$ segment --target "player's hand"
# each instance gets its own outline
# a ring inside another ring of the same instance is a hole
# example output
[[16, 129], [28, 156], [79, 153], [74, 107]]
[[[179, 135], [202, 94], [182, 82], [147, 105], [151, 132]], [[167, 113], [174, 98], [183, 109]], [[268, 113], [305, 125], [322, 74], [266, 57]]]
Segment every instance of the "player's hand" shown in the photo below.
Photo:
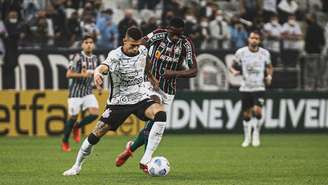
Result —
[[266, 84], [269, 86], [272, 84], [272, 77], [273, 76], [269, 75], [265, 77]]
[[82, 69], [81, 74], [83, 78], [86, 78], [91, 77], [93, 73], [85, 69]]
[[95, 72], [97, 73], [94, 73], [94, 81], [96, 86], [98, 90], [102, 90], [103, 88], [103, 75], [99, 73]]
[[155, 77], [151, 75], [149, 78], [150, 83], [152, 84], [153, 88], [155, 91], [159, 91], [159, 82]]
[[230, 71], [232, 74], [232, 75], [236, 76], [241, 74], [240, 71], [236, 70], [231, 68]]
[[164, 75], [165, 78], [168, 79], [169, 79], [175, 76], [176, 75], [174, 71], [172, 70], [165, 70]]

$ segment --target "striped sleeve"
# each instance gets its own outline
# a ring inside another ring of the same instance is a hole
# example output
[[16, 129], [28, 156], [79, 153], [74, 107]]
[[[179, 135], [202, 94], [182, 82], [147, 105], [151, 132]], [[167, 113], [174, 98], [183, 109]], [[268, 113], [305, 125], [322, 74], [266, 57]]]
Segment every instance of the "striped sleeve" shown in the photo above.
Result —
[[194, 46], [191, 40], [192, 39], [186, 38], [184, 43], [183, 45], [183, 49], [185, 53], [185, 61], [189, 68], [196, 62], [196, 55]]
[[70, 60], [69, 64], [68, 69], [75, 71], [78, 71], [78, 65], [80, 65], [80, 61], [81, 57], [80, 54], [77, 54], [73, 55], [70, 59]]
[[166, 30], [162, 29], [157, 29], [147, 35], [143, 38], [146, 42], [145, 44], [148, 48], [149, 47], [155, 43], [156, 41], [161, 40], [165, 38], [167, 33]]

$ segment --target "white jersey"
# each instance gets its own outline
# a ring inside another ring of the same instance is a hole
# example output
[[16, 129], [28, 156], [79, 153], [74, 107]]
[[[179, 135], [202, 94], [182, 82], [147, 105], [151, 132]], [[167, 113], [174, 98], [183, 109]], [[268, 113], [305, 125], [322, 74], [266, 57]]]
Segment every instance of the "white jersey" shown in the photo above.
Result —
[[111, 85], [111, 89], [110, 95], [107, 101], [107, 105], [124, 105], [135, 104], [147, 98], [148, 98], [146, 91], [142, 84], [144, 83], [144, 71], [146, 62], [147, 50], [145, 46], [139, 46], [139, 54], [133, 57], [129, 57], [122, 52], [122, 47], [118, 47], [117, 49], [110, 51], [106, 60], [101, 64], [107, 65], [110, 71], [109, 76]]
[[258, 51], [257, 52], [253, 52], [249, 50], [248, 46], [247, 46], [237, 50], [235, 54], [237, 60], [236, 63], [241, 67], [242, 77], [243, 75], [243, 80], [241, 84], [240, 91], [249, 92], [260, 91], [264, 91], [265, 89], [265, 84], [264, 82], [266, 66], [270, 64], [271, 64], [270, 54], [267, 50], [260, 47]]

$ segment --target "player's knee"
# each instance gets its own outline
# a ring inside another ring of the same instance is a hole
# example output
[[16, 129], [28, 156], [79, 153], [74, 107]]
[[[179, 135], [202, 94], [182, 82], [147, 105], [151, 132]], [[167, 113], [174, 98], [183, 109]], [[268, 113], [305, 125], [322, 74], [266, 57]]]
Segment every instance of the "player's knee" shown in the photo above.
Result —
[[257, 119], [259, 120], [262, 119], [262, 113], [255, 112], [254, 115], [256, 118]]
[[69, 118], [71, 120], [76, 121], [78, 117], [78, 115], [70, 115]]
[[100, 139], [100, 137], [98, 137], [94, 134], [92, 133], [90, 134], [89, 134], [88, 138], [88, 142], [92, 145], [94, 145], [98, 143]]
[[250, 121], [251, 117], [248, 115], [243, 115], [243, 120], [247, 122]]
[[167, 116], [166, 117], [166, 112], [162, 111], [160, 111], [156, 113], [154, 117], [154, 121], [157, 122], [166, 122]]

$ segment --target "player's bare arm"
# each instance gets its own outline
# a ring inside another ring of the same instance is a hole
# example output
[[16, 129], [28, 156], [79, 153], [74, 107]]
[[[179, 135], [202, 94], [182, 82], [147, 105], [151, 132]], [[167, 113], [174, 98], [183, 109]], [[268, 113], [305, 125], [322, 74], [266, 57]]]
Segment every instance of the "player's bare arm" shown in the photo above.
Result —
[[170, 78], [174, 77], [181, 78], [192, 78], [196, 76], [198, 72], [197, 62], [195, 61], [194, 61], [190, 69], [186, 70], [175, 70], [177, 71], [171, 70], [166, 70], [164, 74], [165, 78]]
[[103, 87], [103, 74], [108, 72], [109, 71], [109, 67], [106, 65], [101, 64], [101, 65], [96, 68], [94, 72], [94, 81], [97, 88], [97, 89], [101, 90]]
[[66, 77], [69, 78], [87, 78], [92, 76], [93, 74], [92, 72], [85, 69], [82, 69], [81, 73], [75, 71], [71, 69], [68, 69], [66, 73]]
[[267, 77], [266, 75], [265, 80], [267, 85], [271, 85], [272, 81], [273, 69], [272, 64], [268, 64], [266, 68]]

